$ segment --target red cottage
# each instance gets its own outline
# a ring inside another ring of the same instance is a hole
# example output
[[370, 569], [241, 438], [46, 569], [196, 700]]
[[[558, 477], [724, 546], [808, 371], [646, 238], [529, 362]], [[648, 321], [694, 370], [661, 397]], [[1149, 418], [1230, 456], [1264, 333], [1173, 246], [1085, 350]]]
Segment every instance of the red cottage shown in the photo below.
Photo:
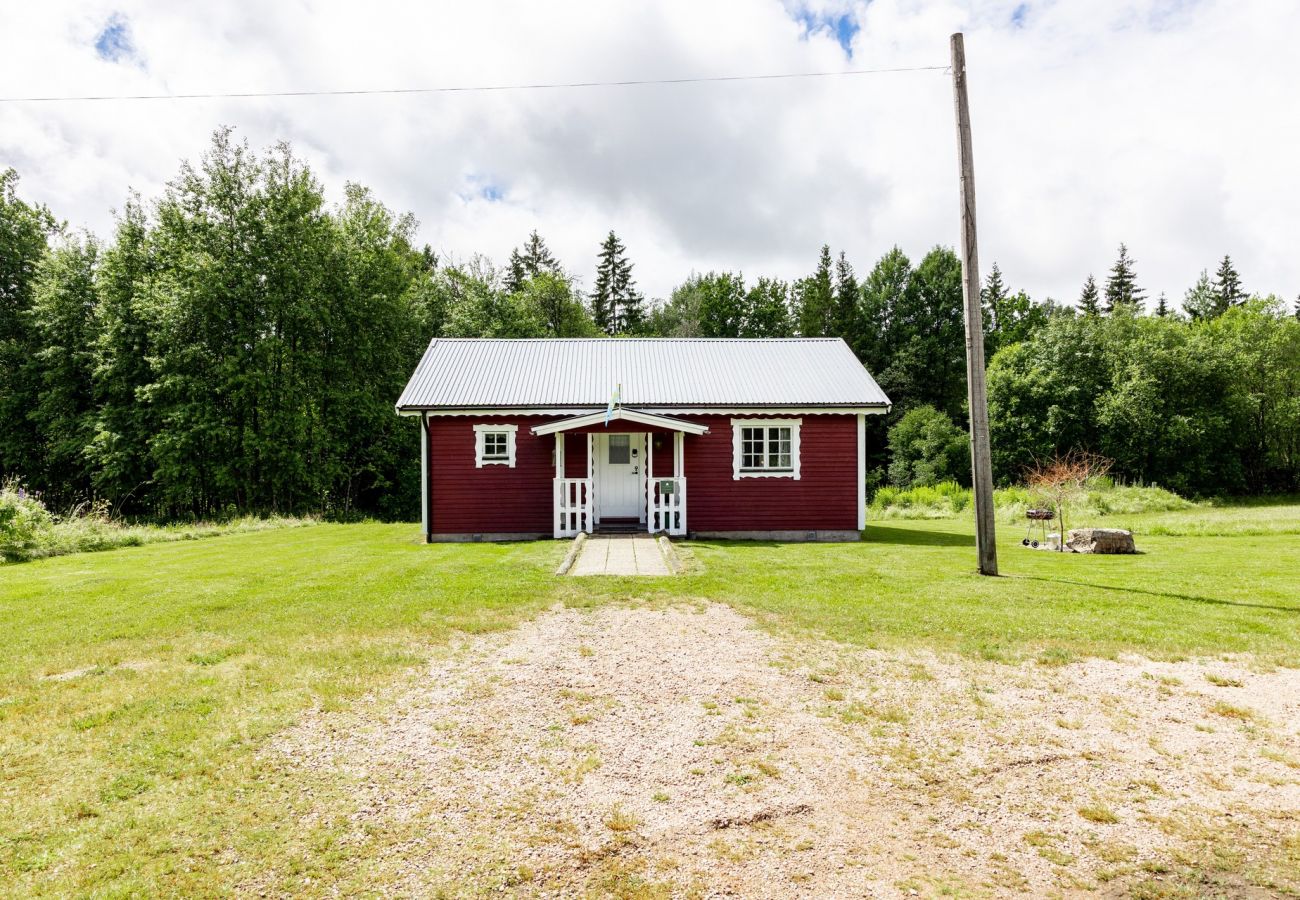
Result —
[[569, 538], [582, 531], [637, 530], [707, 538], [760, 538], [786, 540], [857, 540], [864, 525], [864, 416], [888, 412], [890, 401], [841, 339], [434, 339], [396, 404], [399, 415], [419, 416], [422, 425], [423, 529], [427, 541]]

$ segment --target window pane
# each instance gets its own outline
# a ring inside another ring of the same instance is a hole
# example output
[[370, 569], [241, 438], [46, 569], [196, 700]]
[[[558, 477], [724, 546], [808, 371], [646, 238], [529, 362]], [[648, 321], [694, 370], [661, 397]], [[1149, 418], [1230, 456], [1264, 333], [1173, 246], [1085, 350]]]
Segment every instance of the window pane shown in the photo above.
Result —
[[765, 429], [761, 427], [747, 426], [741, 428], [741, 447], [742, 451], [741, 464], [741, 469], [764, 469], [765, 435]]
[[610, 435], [608, 441], [608, 464], [630, 464], [630, 435]]
[[750, 471], [793, 472], [793, 427], [788, 425], [768, 425], [764, 426], [740, 426], [740, 469]]
[[488, 432], [483, 434], [484, 457], [491, 459], [503, 459], [508, 458], [508, 435], [503, 432]]

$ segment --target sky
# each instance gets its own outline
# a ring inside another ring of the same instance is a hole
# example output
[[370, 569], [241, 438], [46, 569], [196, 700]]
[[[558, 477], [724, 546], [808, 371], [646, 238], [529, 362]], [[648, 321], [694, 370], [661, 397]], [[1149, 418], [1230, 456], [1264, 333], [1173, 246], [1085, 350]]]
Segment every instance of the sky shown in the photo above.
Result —
[[[1101, 281], [1125, 241], [1147, 293], [1179, 299], [1200, 273], [1231, 253], [1247, 290], [1294, 299], [1300, 291], [1300, 110], [1289, 38], [1300, 30], [1300, 4], [1294, 0], [780, 0], [357, 2], [234, 0], [205, 4], [136, 0], [48, 0], [0, 7], [0, 97], [425, 87], [669, 78], [948, 65], [950, 33], [966, 33], [982, 267], [997, 262], [1011, 288], [1072, 303], [1089, 272]], [[0, 166], [18, 169], [22, 198], [45, 203], [62, 219], [106, 237], [131, 190], [156, 199], [184, 159], [198, 160], [218, 126], [228, 125], [257, 148], [289, 140], [338, 202], [348, 181], [367, 185], [390, 207], [420, 220], [419, 238], [450, 260], [481, 253], [501, 263], [536, 228], [583, 287], [591, 287], [600, 240], [613, 228], [625, 242], [646, 295], [663, 298], [692, 271], [728, 270], [793, 279], [813, 270], [822, 243], [846, 254], [861, 276], [893, 245], [917, 259], [936, 244], [957, 245], [959, 200], [951, 80], [943, 70], [806, 79], [485, 93], [44, 104], [0, 102]]]

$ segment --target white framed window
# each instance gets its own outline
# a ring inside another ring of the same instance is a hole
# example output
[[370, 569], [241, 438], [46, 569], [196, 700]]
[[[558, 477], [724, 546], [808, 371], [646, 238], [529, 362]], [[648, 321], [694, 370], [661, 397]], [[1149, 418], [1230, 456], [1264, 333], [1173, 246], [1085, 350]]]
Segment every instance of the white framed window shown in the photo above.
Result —
[[800, 478], [800, 433], [801, 419], [732, 419], [733, 435], [733, 479], [752, 477], [769, 477]]
[[612, 465], [617, 464], [631, 464], [631, 434], [612, 434], [608, 436], [607, 445], [608, 463]]
[[488, 465], [506, 465], [511, 468], [515, 467], [517, 425], [509, 424], [475, 424], [473, 428], [475, 436], [475, 463], [478, 468]]

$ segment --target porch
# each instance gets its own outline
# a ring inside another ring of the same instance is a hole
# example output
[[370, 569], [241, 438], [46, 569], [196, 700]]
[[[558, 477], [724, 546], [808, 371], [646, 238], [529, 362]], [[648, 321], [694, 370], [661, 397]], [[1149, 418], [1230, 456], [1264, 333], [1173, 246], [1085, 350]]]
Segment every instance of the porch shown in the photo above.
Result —
[[[706, 433], [707, 427], [692, 422], [623, 408], [576, 416], [531, 429], [537, 435], [555, 434], [554, 456], [553, 531], [555, 538], [573, 537], [581, 532], [594, 533], [603, 525], [612, 530], [657, 533], [679, 536], [687, 534], [687, 480], [684, 474], [685, 435]], [[576, 478], [567, 463], [568, 434], [585, 441], [586, 473]], [[656, 471], [655, 452], [657, 444], [661, 455], [671, 452], [671, 475]]]

